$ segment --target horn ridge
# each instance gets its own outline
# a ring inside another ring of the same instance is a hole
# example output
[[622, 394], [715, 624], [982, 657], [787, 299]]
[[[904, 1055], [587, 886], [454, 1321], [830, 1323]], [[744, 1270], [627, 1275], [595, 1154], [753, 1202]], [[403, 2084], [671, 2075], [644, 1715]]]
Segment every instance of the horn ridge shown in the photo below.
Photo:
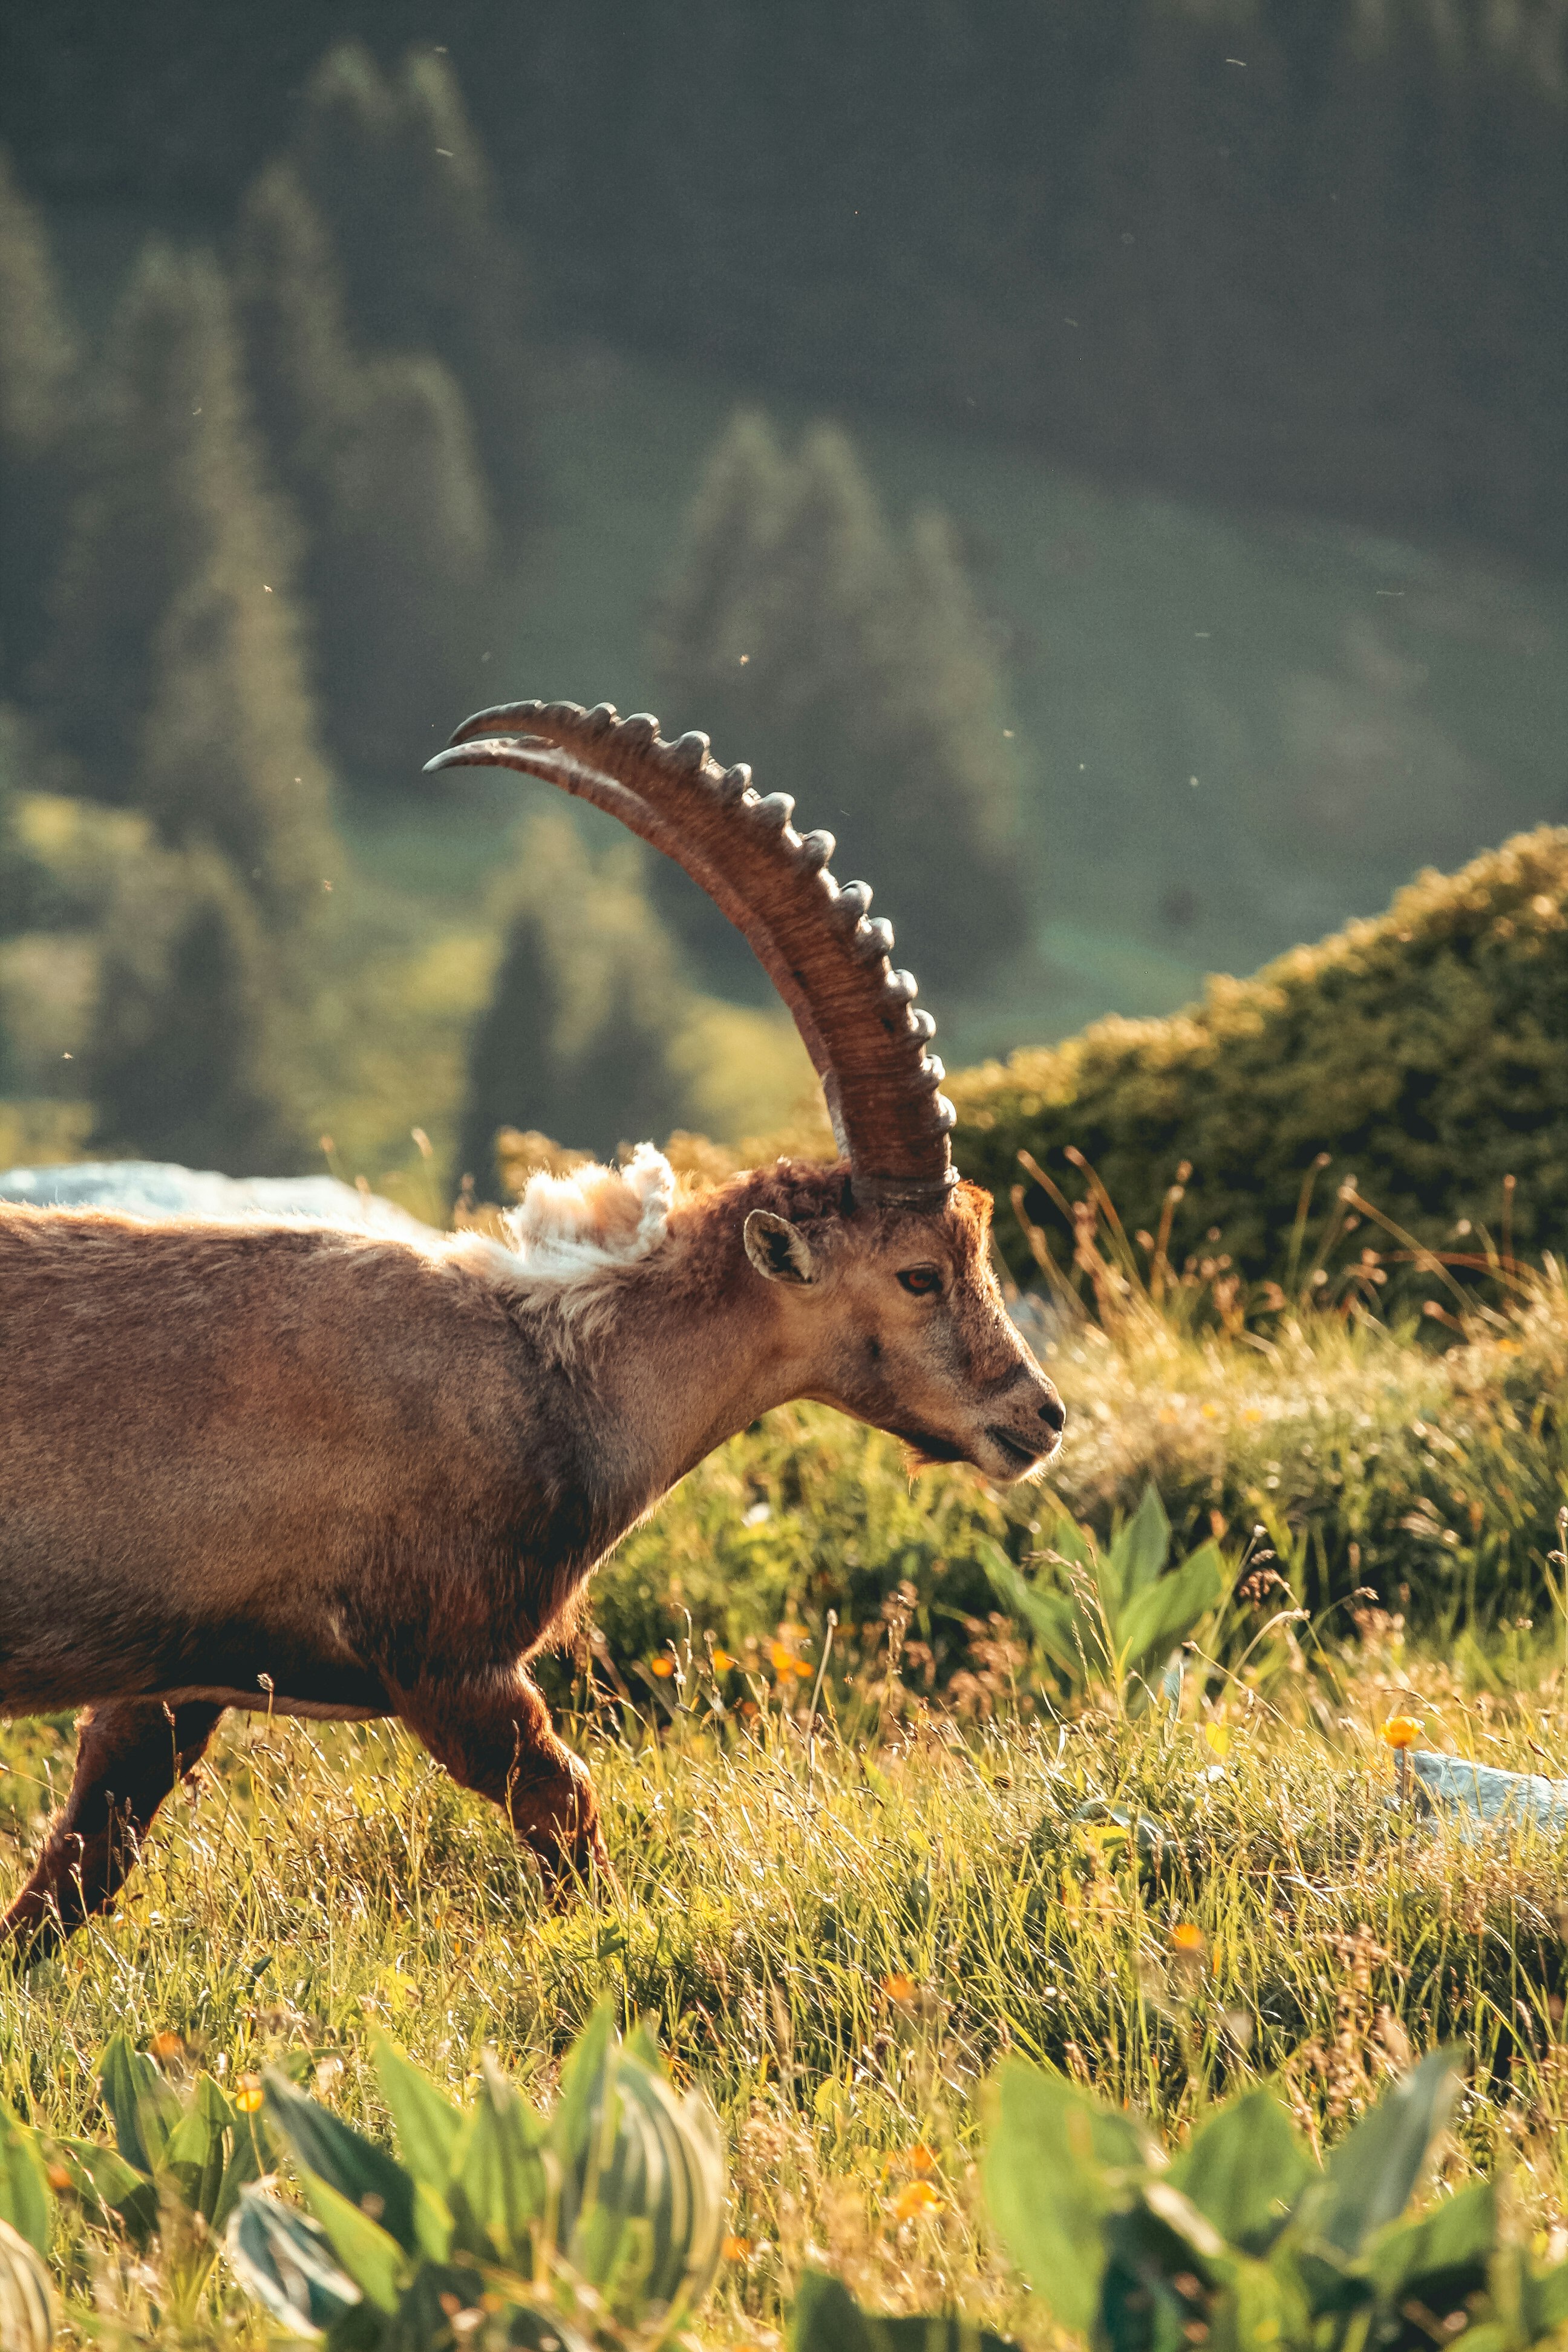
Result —
[[891, 966], [892, 927], [867, 914], [872, 893], [863, 882], [839, 886], [827, 869], [832, 836], [795, 831], [790, 795], [755, 793], [748, 768], [721, 768], [700, 733], [666, 742], [650, 713], [620, 719], [607, 705], [588, 713], [574, 704], [528, 701], [494, 706], [466, 719], [426, 772], [466, 764], [502, 764], [538, 775], [605, 809], [688, 870], [747, 939], [795, 1018], [822, 1079], [841, 1147], [849, 1158], [856, 1193], [869, 1201], [931, 1205], [954, 1181], [947, 1136], [956, 1116], [939, 1091], [942, 1065], [924, 1051], [934, 1024], [911, 1008], [915, 982]]

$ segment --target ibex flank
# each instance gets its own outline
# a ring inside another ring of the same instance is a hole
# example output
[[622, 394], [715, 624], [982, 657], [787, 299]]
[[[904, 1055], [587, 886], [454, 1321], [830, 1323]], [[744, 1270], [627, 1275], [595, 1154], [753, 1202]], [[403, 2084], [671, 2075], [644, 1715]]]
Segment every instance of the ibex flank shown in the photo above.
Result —
[[918, 1462], [966, 1460], [1000, 1483], [1030, 1475], [1058, 1445], [1064, 1409], [1005, 1313], [988, 1260], [989, 1197], [954, 1178], [931, 1025], [862, 884], [833, 881], [831, 835], [794, 830], [790, 798], [757, 796], [745, 766], [720, 769], [699, 733], [666, 744], [651, 719], [528, 701], [468, 719], [431, 768], [485, 763], [521, 769], [608, 811], [687, 870], [748, 939], [792, 1013], [822, 1079], [842, 1159], [829, 1167], [781, 1161], [683, 1202], [659, 1154], [644, 1146], [626, 1169], [531, 1181], [505, 1245], [470, 1232], [413, 1244], [319, 1227], [137, 1221], [100, 1213], [0, 1208], [0, 1715], [83, 1708], [73, 1785], [0, 1936], [36, 1951], [112, 1900], [164, 1795], [197, 1762], [227, 1707], [323, 1718], [399, 1717], [461, 1783], [500, 1804], [551, 1878], [606, 1861], [588, 1775], [555, 1736], [527, 1664], [563, 1632], [592, 1569], [713, 1446], [787, 1400], [816, 1399], [902, 1438]]

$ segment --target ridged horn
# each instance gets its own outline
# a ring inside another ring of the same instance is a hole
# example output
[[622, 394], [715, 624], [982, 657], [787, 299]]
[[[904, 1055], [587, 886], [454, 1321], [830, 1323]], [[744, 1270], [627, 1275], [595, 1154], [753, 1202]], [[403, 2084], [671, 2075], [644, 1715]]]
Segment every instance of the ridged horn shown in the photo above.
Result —
[[621, 719], [612, 708], [531, 701], [496, 706], [466, 720], [426, 772], [463, 765], [505, 766], [548, 781], [608, 812], [686, 870], [746, 938], [792, 1014], [822, 1081], [839, 1148], [850, 1161], [853, 1191], [867, 1202], [921, 1207], [938, 1205], [954, 1180], [948, 1139], [955, 1113], [939, 1090], [943, 1065], [925, 1049], [934, 1024], [912, 1005], [913, 976], [891, 968], [892, 927], [868, 916], [869, 886], [853, 882], [841, 889], [827, 868], [833, 837], [796, 833], [787, 795], [758, 796], [745, 767], [721, 768], [710, 755], [707, 737], [691, 733], [668, 744], [646, 713]]

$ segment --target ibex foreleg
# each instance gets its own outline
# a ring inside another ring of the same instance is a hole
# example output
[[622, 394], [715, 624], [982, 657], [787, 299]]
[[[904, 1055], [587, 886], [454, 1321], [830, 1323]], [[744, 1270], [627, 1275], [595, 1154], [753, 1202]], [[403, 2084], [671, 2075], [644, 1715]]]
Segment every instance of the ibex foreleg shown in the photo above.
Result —
[[584, 1766], [556, 1738], [541, 1693], [520, 1669], [505, 1676], [468, 1683], [442, 1682], [396, 1693], [395, 1711], [459, 1784], [487, 1797], [507, 1812], [517, 1837], [537, 1856], [547, 1881], [586, 1871], [591, 1862], [607, 1869], [607, 1854], [599, 1824], [598, 1806]]
[[8, 1938], [37, 1957], [111, 1901], [140, 1856], [141, 1846], [159, 1806], [174, 1787], [199, 1761], [224, 1711], [220, 1705], [188, 1703], [173, 1708], [158, 1702], [119, 1702], [87, 1710], [79, 1718], [75, 1773], [67, 1803], [51, 1824], [35, 1869], [0, 1924], [0, 1946]]

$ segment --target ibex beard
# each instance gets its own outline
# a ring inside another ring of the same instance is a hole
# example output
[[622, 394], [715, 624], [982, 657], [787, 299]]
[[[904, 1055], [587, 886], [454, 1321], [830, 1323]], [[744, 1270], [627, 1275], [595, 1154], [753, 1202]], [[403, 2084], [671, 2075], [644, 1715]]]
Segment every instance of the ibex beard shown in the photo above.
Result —
[[784, 1162], [681, 1200], [664, 1160], [645, 1146], [625, 1169], [533, 1178], [502, 1242], [470, 1232], [415, 1244], [320, 1227], [142, 1221], [88, 1212], [0, 1209], [0, 1714], [83, 1708], [73, 1787], [0, 1934], [36, 1952], [113, 1899], [165, 1794], [197, 1763], [227, 1707], [331, 1719], [400, 1718], [460, 1783], [493, 1800], [556, 1883], [607, 1860], [585, 1769], [557, 1739], [527, 1664], [569, 1627], [593, 1567], [713, 1447], [783, 1402], [812, 1398], [901, 1437], [917, 1462], [967, 1461], [998, 1483], [1034, 1474], [1058, 1447], [1065, 1413], [1007, 1314], [989, 1263], [989, 1196], [953, 1179], [931, 1027], [860, 884], [840, 890], [825, 869], [832, 841], [794, 832], [788, 802], [758, 800], [745, 770], [718, 770], [700, 736], [663, 744], [653, 721], [528, 703], [469, 720], [441, 763], [510, 764], [606, 807], [689, 868], [744, 931], [790, 1005], [823, 1078], [844, 1157], [830, 1168]]

